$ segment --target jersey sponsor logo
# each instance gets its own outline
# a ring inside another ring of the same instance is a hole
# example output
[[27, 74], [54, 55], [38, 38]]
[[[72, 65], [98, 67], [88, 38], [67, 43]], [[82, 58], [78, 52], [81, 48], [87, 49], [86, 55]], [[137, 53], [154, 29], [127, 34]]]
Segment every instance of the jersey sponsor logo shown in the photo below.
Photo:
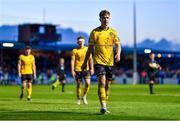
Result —
[[109, 36], [113, 37], [113, 35], [114, 35], [112, 31], [111, 33], [110, 31]]

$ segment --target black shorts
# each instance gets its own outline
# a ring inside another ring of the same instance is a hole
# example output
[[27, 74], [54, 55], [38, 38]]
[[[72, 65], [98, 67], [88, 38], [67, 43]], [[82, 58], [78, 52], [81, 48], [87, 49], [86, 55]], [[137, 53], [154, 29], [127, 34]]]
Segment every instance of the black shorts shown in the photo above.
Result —
[[63, 73], [58, 73], [58, 77], [59, 81], [67, 80], [66, 79], [65, 74]]
[[23, 81], [27, 81], [25, 80], [29, 81], [32, 81], [33, 79], [33, 74], [22, 74], [21, 79]]
[[150, 81], [155, 81], [155, 73], [148, 73], [149, 82]]
[[110, 82], [112, 79], [112, 66], [106, 66], [98, 64], [95, 64], [94, 67], [95, 73], [97, 77], [101, 75], [106, 75], [106, 80], [107, 78]]
[[90, 79], [90, 72], [88, 71], [76, 71], [76, 78], [75, 76], [76, 80], [78, 80], [81, 79], [79, 80], [86, 79]]

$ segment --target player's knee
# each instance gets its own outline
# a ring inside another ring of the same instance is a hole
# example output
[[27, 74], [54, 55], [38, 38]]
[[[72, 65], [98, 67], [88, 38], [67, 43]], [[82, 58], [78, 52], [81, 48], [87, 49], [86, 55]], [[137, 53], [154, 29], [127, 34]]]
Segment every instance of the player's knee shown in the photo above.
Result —
[[77, 80], [76, 82], [77, 86], [80, 86], [81, 84], [81, 80]]
[[86, 86], [89, 87], [90, 87], [90, 83], [86, 83]]
[[26, 86], [26, 81], [23, 81], [22, 84], [22, 86]]
[[30, 82], [28, 82], [27, 85], [30, 86], [33, 84]]
[[150, 84], [154, 84], [154, 81], [151, 80], [149, 83]]
[[86, 78], [85, 81], [85, 83], [89, 85], [90, 83], [90, 78]]

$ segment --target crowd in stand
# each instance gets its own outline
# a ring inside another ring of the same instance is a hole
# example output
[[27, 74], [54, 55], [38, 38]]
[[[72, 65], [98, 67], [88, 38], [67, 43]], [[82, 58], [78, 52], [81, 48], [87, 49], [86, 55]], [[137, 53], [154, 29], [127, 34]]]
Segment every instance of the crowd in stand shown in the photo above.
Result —
[[[33, 82], [36, 84], [50, 84], [57, 79], [56, 68], [56, 64], [59, 56], [55, 54], [43, 54], [37, 53], [39, 54], [35, 55], [36, 59], [37, 71], [37, 79]], [[1, 85], [14, 84], [21, 84], [21, 79], [18, 77], [17, 70], [18, 54], [17, 52], [15, 53], [10, 53], [11, 56], [7, 55], [9, 54], [4, 55], [3, 56], [3, 61], [1, 62], [0, 69], [0, 83]], [[158, 78], [158, 83], [163, 83], [163, 79], [168, 78], [176, 79], [178, 80], [178, 84], [180, 84], [180, 63], [179, 58], [175, 59], [171, 58], [173, 59], [162, 59], [161, 58], [160, 63], [163, 69], [159, 71], [156, 76]], [[132, 78], [133, 76], [132, 61], [133, 63], [132, 58], [128, 60], [124, 60], [124, 56], [121, 60], [120, 64], [116, 64], [113, 71], [114, 71], [114, 76], [118, 77], [121, 76], [125, 78]], [[139, 83], [143, 83], [141, 84], [147, 83], [148, 79], [147, 77], [147, 73], [144, 68], [142, 64], [138, 64], [138, 67]], [[65, 58], [66, 66], [66, 74], [69, 82], [72, 83], [70, 71], [70, 56]], [[145, 61], [141, 59], [139, 63], [143, 63]], [[93, 81], [97, 80], [94, 77], [96, 76], [93, 76]], [[66, 55], [67, 54], [63, 55], [65, 57]], [[131, 63], [131, 64], [128, 63], [132, 62]]]

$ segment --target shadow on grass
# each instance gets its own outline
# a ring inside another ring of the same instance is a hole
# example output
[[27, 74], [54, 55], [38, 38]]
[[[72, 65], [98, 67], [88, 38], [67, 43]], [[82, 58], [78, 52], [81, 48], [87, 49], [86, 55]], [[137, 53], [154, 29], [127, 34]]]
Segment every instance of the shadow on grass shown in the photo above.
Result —
[[132, 116], [128, 115], [124, 112], [120, 112], [117, 116], [117, 113], [116, 115], [112, 113], [111, 114], [107, 114], [103, 115], [99, 113], [95, 112], [96, 113], [90, 112], [78, 112], [78, 109], [76, 112], [66, 111], [31, 111], [11, 111], [5, 110], [0, 112], [0, 120], [35, 120], [146, 120], [144, 119], [152, 120], [156, 119], [157, 120], [164, 120], [161, 118], [155, 117], [137, 116]]

